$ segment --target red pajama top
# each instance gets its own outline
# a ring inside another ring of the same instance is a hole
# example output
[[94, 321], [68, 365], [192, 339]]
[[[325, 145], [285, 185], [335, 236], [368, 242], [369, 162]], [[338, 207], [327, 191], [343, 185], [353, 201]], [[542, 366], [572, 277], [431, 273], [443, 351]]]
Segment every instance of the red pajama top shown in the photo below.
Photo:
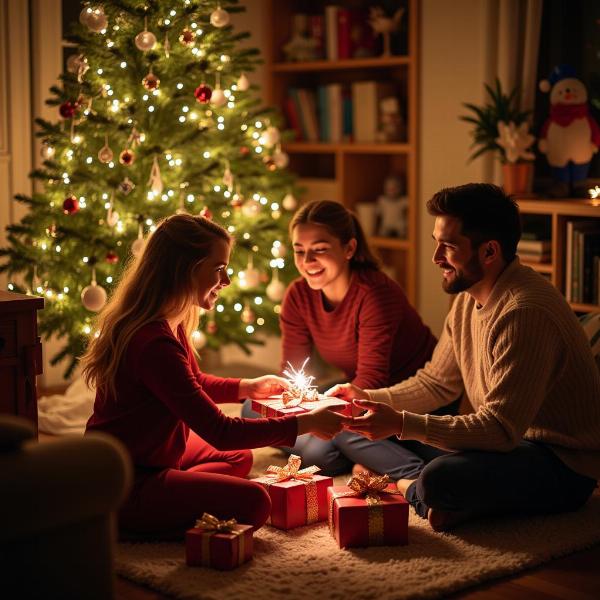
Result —
[[349, 289], [341, 303], [331, 311], [326, 309], [321, 291], [311, 289], [303, 278], [295, 280], [288, 289], [283, 301], [280, 322], [283, 339], [283, 351], [282, 370], [288, 361], [297, 369], [311, 352], [314, 347], [325, 361], [343, 371], [348, 379], [361, 388], [377, 388], [401, 381], [412, 375], [428, 361], [436, 344], [436, 339], [409, 302], [400, 286], [380, 270], [354, 270]]
[[266, 446], [293, 446], [297, 433], [297, 418], [292, 416], [277, 418], [246, 419], [226, 417], [215, 403], [238, 402], [239, 379], [215, 377], [201, 372], [181, 326], [176, 338], [166, 321], [157, 321], [144, 325], [132, 338], [116, 377], [116, 397], [109, 393], [97, 391], [93, 413], [87, 424], [87, 430], [99, 430], [111, 434], [123, 442], [128, 449], [136, 466], [163, 468], [179, 468], [190, 428], [214, 447], [221, 450], [243, 449]]

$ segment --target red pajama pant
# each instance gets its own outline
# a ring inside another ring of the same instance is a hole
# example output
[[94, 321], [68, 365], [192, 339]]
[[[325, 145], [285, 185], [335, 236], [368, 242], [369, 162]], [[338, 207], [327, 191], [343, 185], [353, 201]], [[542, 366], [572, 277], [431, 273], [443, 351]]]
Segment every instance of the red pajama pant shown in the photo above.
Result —
[[238, 522], [252, 525], [256, 528], [261, 527], [269, 517], [271, 505], [269, 496], [263, 487], [246, 479], [252, 465], [252, 454], [250, 450], [218, 451], [193, 432], [190, 432], [185, 452], [182, 458], [181, 469], [168, 469], [152, 472], [137, 470], [132, 492], [121, 508], [119, 516], [119, 524], [122, 529], [138, 533], [179, 535], [194, 525], [195, 520], [207, 512], [222, 519], [235, 518]]

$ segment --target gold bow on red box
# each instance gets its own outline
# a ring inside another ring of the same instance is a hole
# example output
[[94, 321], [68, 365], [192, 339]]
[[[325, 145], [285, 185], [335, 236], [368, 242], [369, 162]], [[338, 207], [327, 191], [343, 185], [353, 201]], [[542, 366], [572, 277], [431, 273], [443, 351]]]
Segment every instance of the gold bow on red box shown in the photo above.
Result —
[[313, 474], [317, 473], [321, 469], [315, 465], [300, 470], [301, 462], [301, 457], [293, 454], [288, 457], [288, 463], [282, 467], [272, 465], [268, 467], [266, 471], [270, 476], [275, 476], [277, 483], [289, 480], [293, 480], [304, 481], [313, 479]]
[[235, 518], [220, 521], [217, 517], [205, 512], [200, 519], [197, 519], [194, 528], [203, 530], [202, 537], [202, 566], [210, 566], [210, 540], [213, 535], [220, 533], [230, 533], [238, 537], [238, 558], [237, 562], [240, 566], [245, 560], [245, 538], [243, 529], [235, 529], [238, 525]]

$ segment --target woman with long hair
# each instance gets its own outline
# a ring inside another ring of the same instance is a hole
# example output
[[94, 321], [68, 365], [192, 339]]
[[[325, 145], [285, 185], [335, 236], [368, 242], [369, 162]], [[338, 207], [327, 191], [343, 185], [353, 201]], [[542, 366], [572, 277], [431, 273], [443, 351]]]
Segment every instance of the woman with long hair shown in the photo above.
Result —
[[[292, 219], [289, 227], [296, 267], [301, 277], [290, 285], [283, 300], [280, 321], [282, 336], [282, 368], [289, 362], [296, 367], [315, 351], [330, 365], [343, 372], [347, 381], [368, 389], [399, 382], [413, 375], [431, 356], [436, 340], [409, 302], [400, 286], [380, 270], [379, 263], [370, 248], [363, 230], [355, 215], [340, 203], [331, 201], [313, 201], [301, 206]], [[308, 434], [298, 439], [293, 452], [302, 456], [304, 464], [316, 464], [326, 473], [334, 475], [350, 471], [354, 464], [393, 477], [404, 449], [393, 440], [373, 441], [345, 430], [329, 442]], [[250, 407], [246, 403], [242, 415], [253, 416]]]
[[213, 309], [220, 290], [231, 283], [226, 272], [233, 240], [224, 228], [200, 216], [176, 215], [164, 220], [150, 237], [142, 254], [130, 264], [108, 304], [99, 317], [97, 338], [93, 338], [83, 359], [83, 372], [87, 382], [97, 389], [93, 414], [87, 423], [87, 430], [100, 430], [113, 435], [123, 442], [131, 455], [135, 469], [134, 489], [121, 508], [119, 518], [121, 528], [131, 532], [163, 536], [181, 535], [205, 511], [222, 518], [234, 518], [257, 528], [263, 525], [270, 513], [270, 498], [261, 486], [245, 479], [252, 465], [251, 448], [270, 445], [293, 445], [297, 436], [310, 431], [327, 439], [341, 429], [342, 418], [330, 411], [315, 411], [297, 416], [254, 420], [226, 417], [215, 403], [235, 402], [247, 397], [265, 397], [282, 391], [287, 383], [276, 375], [251, 379], [220, 378], [200, 372], [188, 337], [198, 321], [199, 309]]

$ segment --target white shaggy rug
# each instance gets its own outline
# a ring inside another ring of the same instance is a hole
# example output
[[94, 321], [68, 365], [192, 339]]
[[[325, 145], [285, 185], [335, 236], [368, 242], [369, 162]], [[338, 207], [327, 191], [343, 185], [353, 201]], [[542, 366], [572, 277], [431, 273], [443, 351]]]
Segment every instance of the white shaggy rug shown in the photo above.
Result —
[[[280, 600], [287, 597], [297, 600], [387, 599], [436, 598], [493, 578], [509, 575], [552, 559], [600, 542], [600, 495], [594, 495], [585, 507], [576, 513], [547, 517], [486, 520], [458, 527], [452, 534], [437, 534], [411, 510], [409, 524], [409, 546], [339, 550], [325, 523], [285, 532], [265, 526], [254, 535], [254, 559], [234, 571], [222, 572], [185, 565], [183, 543], [120, 543], [117, 550], [116, 567], [118, 574], [166, 594], [182, 599], [229, 600], [258, 597], [262, 600]], [[255, 450], [254, 476], [259, 476], [268, 464], [286, 463], [283, 453], [273, 449]], [[336, 479], [336, 484], [344, 484], [344, 477]]]

